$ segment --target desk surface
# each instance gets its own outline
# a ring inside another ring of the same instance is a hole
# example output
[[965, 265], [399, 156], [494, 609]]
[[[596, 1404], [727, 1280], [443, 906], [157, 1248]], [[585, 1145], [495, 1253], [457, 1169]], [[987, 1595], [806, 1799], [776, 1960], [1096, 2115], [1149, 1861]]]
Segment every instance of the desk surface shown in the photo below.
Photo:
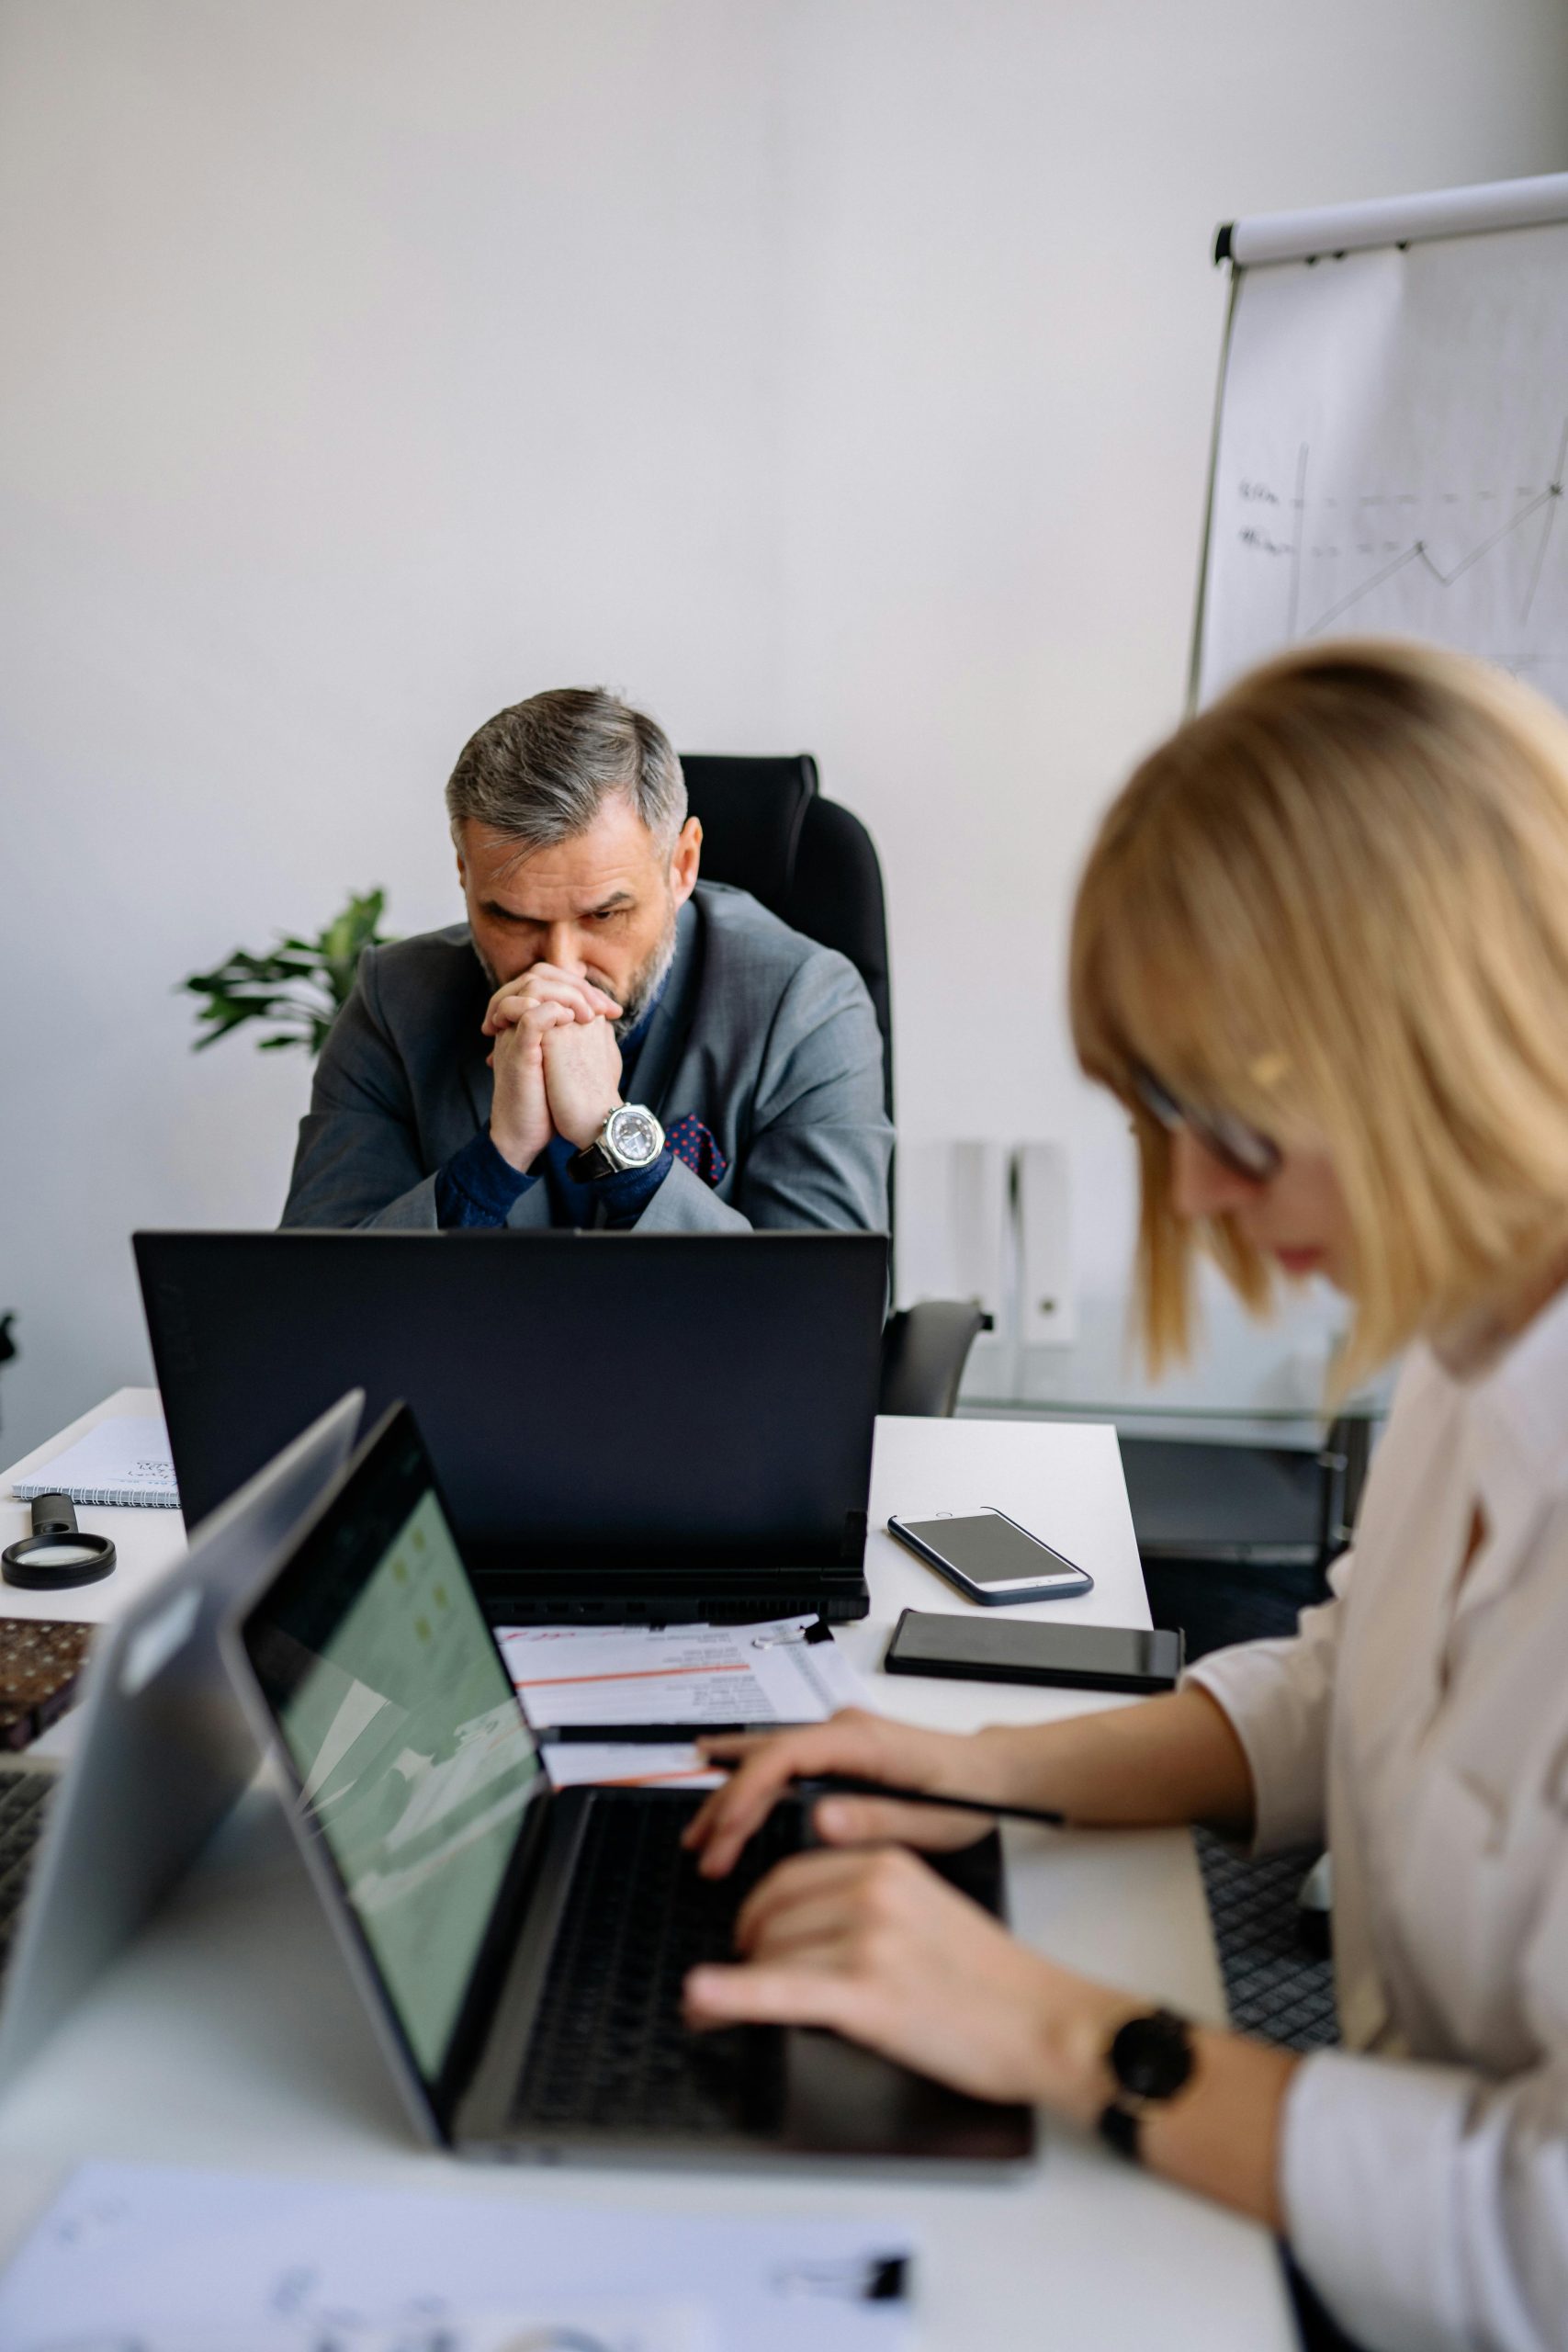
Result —
[[[1051, 2126], [1039, 2167], [1012, 2186], [919, 2185], [901, 2174], [815, 2181], [807, 2170], [782, 2177], [464, 2166], [414, 2145], [275, 1804], [259, 1787], [240, 1809], [197, 1871], [0, 2107], [0, 2255], [16, 2243], [73, 2161], [92, 2154], [275, 2169], [625, 2209], [748, 2212], [897, 2209], [908, 2213], [920, 2243], [919, 2340], [926, 2352], [1088, 2352], [1145, 2345], [1171, 2352], [1288, 2352], [1294, 2344], [1271, 2242], [1254, 2228], [1134, 2171], [1075, 2132]], [[886, 1419], [878, 1423], [867, 1563], [873, 1616], [839, 1637], [889, 1713], [959, 1730], [987, 1720], [1038, 1721], [1100, 1702], [1088, 1694], [881, 1678], [876, 1663], [903, 1606], [961, 1611], [966, 1604], [880, 1532], [887, 1514], [999, 1505], [1091, 1569], [1097, 1588], [1078, 1601], [1034, 1605], [1026, 1614], [1145, 1625], [1148, 1612], [1112, 1430], [1105, 1427]], [[1061, 1960], [1211, 2018], [1224, 2003], [1190, 1841], [1183, 1832], [1061, 1834], [1009, 1829], [1010, 1904], [1019, 1933]], [[109, 1616], [181, 1553], [178, 1514], [132, 1510], [82, 1514], [122, 1544], [122, 1570], [103, 1586], [57, 1597], [53, 1613]], [[151, 1392], [126, 1390], [97, 1411], [147, 1409]]]

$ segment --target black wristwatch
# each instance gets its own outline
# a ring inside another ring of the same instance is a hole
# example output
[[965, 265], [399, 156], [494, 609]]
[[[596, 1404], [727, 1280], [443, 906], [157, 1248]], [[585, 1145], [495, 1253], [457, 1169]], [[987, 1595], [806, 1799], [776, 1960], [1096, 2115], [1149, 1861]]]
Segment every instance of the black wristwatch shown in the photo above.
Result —
[[1133, 2162], [1140, 2158], [1142, 2123], [1148, 2107], [1172, 2099], [1189, 2082], [1196, 2062], [1190, 2022], [1168, 2009], [1162, 2008], [1126, 2020], [1113, 2037], [1106, 2055], [1117, 2088], [1098, 2119], [1098, 2132], [1121, 2154]]
[[608, 1114], [593, 1141], [567, 1162], [567, 1174], [575, 1182], [599, 1181], [630, 1170], [641, 1170], [652, 1166], [665, 1148], [665, 1133], [652, 1112], [641, 1105], [618, 1105]]

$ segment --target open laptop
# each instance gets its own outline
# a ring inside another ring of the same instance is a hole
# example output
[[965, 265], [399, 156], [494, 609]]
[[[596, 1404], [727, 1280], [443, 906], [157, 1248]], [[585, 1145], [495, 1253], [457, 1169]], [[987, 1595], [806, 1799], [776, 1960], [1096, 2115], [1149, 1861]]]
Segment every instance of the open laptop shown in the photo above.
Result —
[[438, 1232], [138, 1233], [134, 1240], [141, 1286], [183, 1506], [193, 1526], [292, 1431], [351, 1385], [365, 1389], [370, 1419], [401, 1397], [414, 1409], [448, 1497], [456, 1532], [491, 1622], [750, 1622], [816, 1611], [831, 1623], [866, 1613], [863, 1552], [886, 1271], [885, 1237], [856, 1233], [779, 1232], [708, 1235], [500, 1231]]
[[171, 1887], [254, 1775], [258, 1747], [219, 1656], [218, 1624], [342, 1468], [358, 1433], [362, 1397], [348, 1394], [251, 1479], [206, 1525], [186, 1558], [114, 1624], [101, 1629], [89, 1660], [72, 1755], [62, 1762], [22, 1755], [0, 1769], [0, 2087], [21, 2069]]
[[[432, 2140], [482, 2157], [572, 2154], [610, 2159], [919, 2158], [966, 2166], [1016, 2163], [1032, 2151], [1031, 2112], [966, 2098], [822, 2032], [757, 2028], [698, 2036], [680, 2018], [683, 1976], [698, 1960], [729, 1958], [739, 1903], [765, 1869], [807, 1840], [803, 1806], [781, 1804], [730, 1880], [704, 1881], [678, 1841], [699, 1797], [645, 1787], [552, 1789], [453, 1536], [413, 1416], [395, 1408], [222, 1637], [240, 1690], [284, 1764], [294, 1830], [412, 2117]], [[1002, 1903], [1000, 1848], [994, 1835], [951, 1860], [948, 1873], [993, 1910]]]

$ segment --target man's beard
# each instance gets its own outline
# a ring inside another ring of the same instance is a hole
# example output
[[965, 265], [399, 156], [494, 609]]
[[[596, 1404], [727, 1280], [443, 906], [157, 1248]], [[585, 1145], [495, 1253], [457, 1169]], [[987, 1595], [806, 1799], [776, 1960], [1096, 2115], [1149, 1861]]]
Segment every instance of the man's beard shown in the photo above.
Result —
[[623, 1004], [621, 1016], [613, 1023], [617, 1041], [622, 1041], [639, 1025], [663, 986], [674, 958], [677, 942], [677, 911], [671, 904], [663, 933], [658, 944], [627, 985], [624, 996], [590, 965], [588, 977]]

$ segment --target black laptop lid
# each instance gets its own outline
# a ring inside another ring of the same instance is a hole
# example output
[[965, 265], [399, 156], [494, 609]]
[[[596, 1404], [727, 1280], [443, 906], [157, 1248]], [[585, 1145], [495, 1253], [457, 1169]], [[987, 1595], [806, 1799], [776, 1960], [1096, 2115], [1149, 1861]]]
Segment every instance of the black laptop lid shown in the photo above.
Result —
[[464, 1546], [508, 1547], [521, 1569], [858, 1567], [863, 1556], [885, 1293], [886, 1240], [880, 1235], [797, 1232], [712, 1236], [502, 1231], [439, 1233], [144, 1233], [134, 1237], [137, 1261], [186, 1525], [196, 1524], [305, 1422], [353, 1385], [366, 1391], [367, 1419], [404, 1397], [416, 1415]]

